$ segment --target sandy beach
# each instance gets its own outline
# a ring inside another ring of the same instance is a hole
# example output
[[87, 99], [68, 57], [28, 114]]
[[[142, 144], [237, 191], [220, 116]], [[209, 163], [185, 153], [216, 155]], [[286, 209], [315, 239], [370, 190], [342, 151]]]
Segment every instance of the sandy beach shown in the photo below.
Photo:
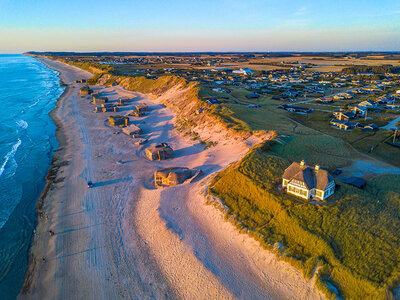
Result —
[[[132, 138], [122, 133], [120, 128], [112, 128], [105, 123], [106, 118], [114, 113], [93, 113], [94, 105], [90, 104], [88, 97], [81, 97], [78, 90], [83, 84], [74, 84], [73, 80], [92, 77], [90, 73], [58, 62], [42, 60], [47, 66], [60, 72], [60, 78], [68, 86], [52, 114], [58, 128], [57, 134], [60, 144], [54, 159], [54, 166], [50, 172], [49, 183], [39, 202], [39, 222], [30, 255], [30, 266], [19, 299], [114, 299], [119, 298], [136, 299], [163, 298], [202, 299], [324, 299], [311, 280], [305, 280], [299, 272], [287, 263], [277, 260], [274, 254], [261, 248], [258, 242], [246, 235], [238, 232], [234, 226], [225, 220], [221, 212], [206, 203], [205, 191], [209, 180], [216, 172], [239, 160], [258, 141], [254, 138], [245, 141], [228, 138], [222, 133], [218, 145], [207, 149], [197, 142], [181, 136], [174, 128], [174, 114], [171, 109], [161, 105], [161, 101], [139, 93], [127, 91], [120, 87], [93, 86], [94, 90], [114, 101], [122, 97], [133, 99], [119, 114], [123, 114], [137, 103], [146, 103], [151, 109], [146, 116], [139, 118], [130, 117], [132, 122], [142, 128], [148, 143], [140, 146], [134, 144]], [[201, 169], [205, 174], [194, 182], [171, 188], [156, 189], [152, 181], [154, 171], [162, 167], [180, 166]], [[160, 142], [167, 142], [175, 151], [175, 159], [159, 162], [149, 161], [144, 156], [144, 148]], [[94, 188], [89, 189], [85, 186], [88, 180], [94, 181]], [[50, 229], [55, 235], [49, 235]]]

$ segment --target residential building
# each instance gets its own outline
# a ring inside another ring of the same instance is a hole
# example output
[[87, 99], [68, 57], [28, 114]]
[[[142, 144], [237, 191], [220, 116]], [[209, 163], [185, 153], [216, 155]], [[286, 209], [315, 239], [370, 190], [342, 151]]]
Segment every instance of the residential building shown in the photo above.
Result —
[[305, 199], [311, 199], [322, 200], [326, 199], [335, 192], [335, 183], [334, 179], [327, 170], [322, 169], [319, 165], [312, 167], [305, 164], [304, 159], [300, 163], [294, 162], [285, 170], [282, 179], [282, 187], [285, 188], [287, 193]]
[[340, 129], [346, 130], [350, 130], [359, 126], [359, 123], [355, 122], [351, 122], [342, 120], [339, 120], [335, 119], [330, 121], [330, 124], [339, 128]]
[[340, 111], [336, 111], [332, 114], [339, 120], [342, 120], [347, 121], [354, 118], [355, 117], [355, 113], [352, 111], [348, 112]]

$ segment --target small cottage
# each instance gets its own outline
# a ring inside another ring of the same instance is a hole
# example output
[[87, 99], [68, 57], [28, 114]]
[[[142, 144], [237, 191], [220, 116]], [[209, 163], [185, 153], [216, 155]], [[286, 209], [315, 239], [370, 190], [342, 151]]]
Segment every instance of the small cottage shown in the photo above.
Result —
[[348, 121], [351, 119], [355, 118], [355, 112], [353, 111], [346, 112], [342, 111], [336, 111], [332, 114], [339, 120]]
[[345, 131], [349, 130], [360, 127], [359, 126], [359, 123], [355, 122], [346, 121], [342, 120], [340, 120], [334, 119], [336, 120], [331, 120], [330, 123], [331, 125], [340, 128], [338, 129], [347, 130]]
[[376, 131], [380, 128], [375, 124], [371, 123], [371, 124], [364, 125], [362, 128], [363, 131]]
[[260, 97], [260, 95], [256, 93], [253, 93], [246, 95], [246, 98], [251, 99], [256, 99]]
[[349, 105], [348, 108], [353, 111], [356, 115], [360, 115], [363, 116], [367, 113], [368, 109], [367, 107], [355, 105]]
[[310, 199], [323, 200], [332, 195], [335, 191], [335, 181], [328, 171], [323, 169], [318, 165], [312, 167], [305, 164], [304, 160], [299, 163], [294, 162], [285, 170], [282, 179], [282, 188], [285, 188], [287, 193], [305, 199]]

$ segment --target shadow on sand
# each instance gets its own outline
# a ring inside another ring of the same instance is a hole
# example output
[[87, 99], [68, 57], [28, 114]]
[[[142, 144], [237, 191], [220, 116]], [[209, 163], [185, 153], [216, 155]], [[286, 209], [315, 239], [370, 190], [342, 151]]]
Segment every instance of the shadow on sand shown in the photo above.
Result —
[[174, 157], [176, 158], [193, 155], [200, 153], [204, 151], [204, 146], [199, 143], [194, 145], [193, 145], [183, 148], [175, 150], [174, 151]]
[[133, 180], [133, 177], [126, 177], [128, 178], [123, 178], [111, 180], [99, 182], [93, 183], [93, 188], [103, 186], [114, 184], [121, 182], [129, 181]]
[[58, 232], [54, 233], [57, 235], [73, 232], [77, 231], [91, 228], [101, 225], [102, 224], [93, 224], [95, 225], [91, 225], [83, 227], [77, 228], [73, 228]]
[[95, 250], [97, 248], [93, 248], [85, 250], [84, 250], [70, 254], [62, 255], [55, 258], [55, 259], [59, 260], [57, 259], [61, 259], [73, 256], [80, 254], [81, 254]]
[[117, 92], [113, 90], [114, 91], [102, 91], [99, 93], [101, 97], [102, 96], [110, 96], [119, 94]]
[[[200, 166], [194, 167], [194, 169], [198, 169], [202, 171], [203, 173], [199, 178], [203, 178], [208, 175], [212, 173], [221, 169], [221, 167], [220, 165], [212, 164], [205, 164]], [[197, 177], [196, 179], [191, 182], [196, 182], [198, 179]]]
[[58, 216], [58, 218], [62, 218], [70, 216], [72, 216], [83, 213], [89, 211], [86, 209], [84, 210], [83, 210], [76, 212], [62, 215]]
[[148, 124], [157, 124], [162, 122], [171, 120], [174, 117], [170, 116], [159, 116], [156, 118], [155, 118], [151, 116], [147, 115], [140, 120], [143, 121]]

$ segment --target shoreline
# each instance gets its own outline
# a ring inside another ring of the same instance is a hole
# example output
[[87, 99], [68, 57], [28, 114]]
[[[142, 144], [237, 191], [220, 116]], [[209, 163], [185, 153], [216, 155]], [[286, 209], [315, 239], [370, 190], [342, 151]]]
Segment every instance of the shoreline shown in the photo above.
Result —
[[[18, 296], [26, 281], [27, 272], [32, 262], [31, 252], [38, 220], [38, 204], [40, 200], [50, 188], [49, 183], [54, 155], [59, 145], [56, 135], [56, 125], [50, 113], [56, 109], [57, 101], [65, 92], [64, 84], [60, 80], [59, 73], [46, 67], [43, 63], [32, 57], [19, 55], [11, 55], [13, 64], [17, 61], [23, 66], [27, 65], [28, 69], [23, 69], [22, 74], [19, 68], [15, 78], [24, 78], [16, 81], [28, 81], [32, 84], [21, 86], [17, 85], [12, 87], [13, 91], [21, 91], [30, 98], [27, 104], [22, 96], [18, 115], [13, 118], [16, 122], [18, 135], [18, 144], [13, 145], [13, 152], [8, 152], [2, 171], [7, 171], [3, 180], [2, 190], [6, 192], [5, 200], [9, 191], [13, 198], [9, 204], [11, 209], [9, 215], [5, 215], [0, 230], [2, 241], [1, 253], [2, 259], [0, 293], [7, 299], [13, 299]], [[20, 192], [14, 194], [15, 187], [20, 187]], [[46, 88], [37, 90], [44, 83]], [[14, 200], [19, 202], [14, 206]], [[9, 111], [11, 116], [14, 111]], [[20, 146], [14, 149], [15, 145]], [[45, 78], [41, 74], [46, 74]], [[12, 189], [9, 184], [13, 185]]]
[[[87, 291], [83, 286], [80, 272], [72, 272], [67, 270], [70, 266], [59, 267], [57, 261], [79, 253], [67, 254], [64, 248], [58, 249], [58, 235], [62, 239], [67, 232], [74, 232], [76, 229], [68, 229], [62, 232], [57, 232], [53, 235], [49, 236], [49, 230], [54, 232], [59, 219], [80, 213], [69, 213], [70, 206], [59, 206], [64, 202], [62, 198], [68, 197], [68, 188], [61, 191], [66, 180], [65, 173], [71, 173], [76, 165], [82, 165], [76, 161], [74, 147], [85, 152], [85, 145], [74, 139], [75, 129], [80, 129], [82, 119], [78, 120], [76, 116], [70, 117], [71, 110], [83, 105], [89, 107], [85, 104], [81, 104], [81, 98], [79, 94], [79, 84], [68, 83], [62, 78], [66, 76], [68, 80], [85, 78], [76, 74], [90, 74], [89, 79], [93, 74], [55, 61], [34, 57], [49, 68], [58, 72], [61, 83], [67, 87], [56, 103], [56, 108], [51, 112], [57, 127], [56, 134], [59, 145], [53, 156], [53, 163], [46, 178], [49, 179], [37, 203], [38, 223], [36, 227], [37, 234], [33, 239], [29, 253], [29, 263], [23, 286], [17, 299], [70, 298], [72, 294], [65, 290], [63, 280], [59, 280], [57, 273], [62, 272], [67, 276], [76, 277], [75, 284], [86, 291], [74, 291], [77, 297], [83, 297], [108, 298], [105, 294], [115, 295], [122, 292], [116, 281], [117, 290], [109, 289], [103, 284], [96, 282], [91, 291]], [[150, 270], [145, 270], [144, 277], [149, 277], [149, 282], [138, 282], [143, 289], [137, 292], [148, 298], [176, 298], [175, 294], [165, 283], [146, 249], [146, 243], [139, 240], [140, 246], [138, 250], [143, 265], [150, 265]], [[73, 240], [72, 247], [78, 246], [81, 242]], [[71, 121], [77, 123], [77, 128], [71, 128]], [[104, 235], [101, 230], [96, 230], [100, 237]], [[47, 253], [43, 262], [41, 258], [43, 253]], [[141, 281], [140, 274], [133, 279]], [[110, 281], [106, 274], [102, 280]], [[56, 281], [61, 287], [56, 288]], [[98, 283], [104, 290], [99, 289]], [[81, 228], [84, 229], [94, 225]], [[88, 191], [85, 186], [84, 191]], [[95, 281], [96, 277], [91, 279]], [[67, 126], [68, 130], [64, 130]], [[76, 105], [77, 107], [70, 107]]]
[[[233, 224], [224, 220], [223, 215], [215, 208], [205, 204], [205, 199], [201, 192], [211, 175], [244, 156], [250, 146], [237, 140], [226, 138], [222, 131], [218, 137], [225, 142], [208, 149], [180, 136], [173, 128], [176, 121], [172, 110], [161, 105], [162, 101], [117, 87], [93, 86], [94, 90], [112, 98], [127, 97], [146, 103], [151, 108], [148, 114], [141, 120], [134, 119], [142, 128], [151, 143], [168, 142], [176, 151], [176, 157], [172, 160], [153, 162], [144, 159], [142, 153], [147, 146], [133, 146], [132, 140], [123, 134], [113, 134], [117, 129], [104, 126], [104, 119], [111, 113], [93, 114], [91, 107], [79, 94], [77, 86], [70, 84], [57, 102], [56, 107], [52, 112], [58, 121], [56, 135], [60, 143], [53, 157], [53, 166], [48, 173], [49, 181], [38, 201], [38, 220], [37, 233], [30, 249], [30, 258], [23, 289], [18, 297], [31, 299], [46, 298], [113, 298], [117, 297], [136, 298], [202, 298], [206, 295], [216, 299], [236, 298], [269, 299], [284, 299], [297, 297], [311, 299], [323, 298], [312, 283], [303, 279], [301, 274], [287, 263], [277, 261], [275, 255], [265, 250], [252, 238], [237, 231]], [[178, 165], [202, 169], [205, 177], [193, 183], [166, 189], [154, 189], [151, 183], [154, 171], [163, 167], [170, 167]], [[59, 72], [60, 80], [66, 76], [70, 79], [84, 71], [56, 62], [48, 61]], [[95, 188], [87, 189], [85, 185], [88, 179], [94, 180]], [[46, 261], [42, 263], [40, 258], [45, 253]], [[49, 236], [48, 230], [54, 231], [54, 236]]]
[[[44, 61], [38, 58], [33, 57], [38, 61], [50, 69], [58, 72], [58, 76], [60, 83], [60, 85], [65, 87], [64, 91], [56, 101], [56, 107], [52, 110], [48, 114], [56, 126], [55, 136], [59, 144], [55, 150], [52, 159], [51, 166], [48, 171], [45, 178], [46, 182], [45, 186], [36, 203], [36, 218], [35, 222], [36, 224], [35, 229], [38, 233], [40, 228], [46, 227], [46, 222], [43, 221], [46, 217], [46, 210], [43, 208], [48, 200], [49, 202], [48, 195], [52, 187], [57, 176], [58, 170], [63, 165], [58, 163], [61, 162], [64, 155], [63, 150], [67, 144], [67, 140], [63, 131], [62, 121], [57, 117], [57, 113], [60, 108], [62, 102], [70, 90], [70, 86], [64, 82], [59, 71], [49, 67]], [[39, 258], [35, 256], [32, 252], [33, 247], [38, 243], [37, 239], [38, 237], [34, 235], [28, 250], [28, 263], [24, 281], [20, 293], [26, 292], [30, 287], [37, 268], [38, 263], [40, 263]]]

